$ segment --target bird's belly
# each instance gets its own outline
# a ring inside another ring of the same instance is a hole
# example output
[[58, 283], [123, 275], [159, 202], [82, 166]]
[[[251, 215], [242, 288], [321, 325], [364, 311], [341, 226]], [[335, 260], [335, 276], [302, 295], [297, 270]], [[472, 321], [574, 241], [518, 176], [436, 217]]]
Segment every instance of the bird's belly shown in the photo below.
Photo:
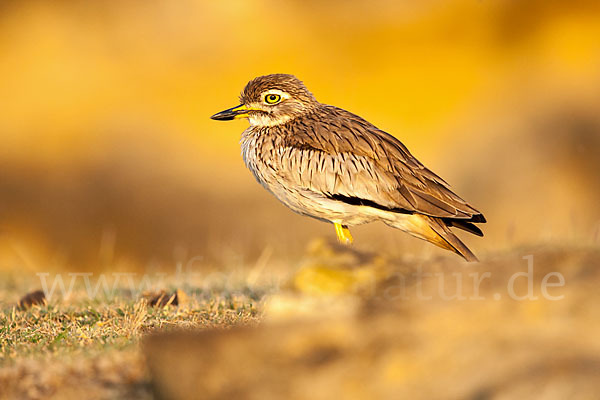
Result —
[[315, 218], [324, 221], [339, 223], [345, 225], [356, 225], [368, 222], [373, 220], [356, 208], [358, 207], [325, 197], [314, 192], [305, 189], [286, 186], [279, 184], [269, 187], [274, 196], [293, 211], [297, 213]]
[[322, 195], [287, 180], [285, 172], [280, 170], [273, 166], [261, 166], [254, 164], [247, 164], [249, 168], [259, 183], [285, 205], [293, 211], [299, 214], [312, 217], [323, 221], [340, 223], [346, 225], [355, 225], [367, 223], [373, 220], [372, 216], [365, 212], [364, 207], [352, 205], [328, 198]]

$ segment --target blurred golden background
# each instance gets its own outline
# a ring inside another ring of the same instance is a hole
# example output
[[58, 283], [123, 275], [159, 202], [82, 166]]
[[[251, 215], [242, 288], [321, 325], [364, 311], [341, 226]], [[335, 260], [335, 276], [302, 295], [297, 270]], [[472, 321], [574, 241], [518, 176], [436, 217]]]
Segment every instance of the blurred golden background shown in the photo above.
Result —
[[[564, 242], [599, 243], [600, 211], [600, 3], [592, 0], [568, 1], [429, 0], [417, 2], [281, 1], [69, 1], [0, 2], [0, 270], [77, 269], [165, 266], [200, 255], [206, 263], [243, 265], [270, 248], [274, 257], [294, 259], [315, 236], [333, 237], [331, 226], [293, 214], [256, 184], [241, 160], [238, 139], [247, 122], [221, 123], [208, 119], [213, 113], [237, 104], [237, 96], [247, 81], [258, 75], [280, 72], [296, 74], [321, 101], [353, 111], [402, 140], [420, 160], [450, 182], [455, 190], [487, 215], [486, 238], [465, 240], [480, 256], [527, 243]], [[356, 247], [394, 254], [441, 255], [441, 251], [382, 225], [355, 228]]]

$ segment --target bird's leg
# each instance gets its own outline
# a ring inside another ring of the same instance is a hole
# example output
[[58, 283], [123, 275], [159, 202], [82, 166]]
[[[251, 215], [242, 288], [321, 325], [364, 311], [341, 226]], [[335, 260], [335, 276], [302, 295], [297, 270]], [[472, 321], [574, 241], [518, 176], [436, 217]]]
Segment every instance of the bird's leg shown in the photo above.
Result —
[[338, 223], [334, 223], [334, 225], [336, 233], [338, 240], [341, 244], [345, 244], [345, 245], [353, 243], [353, 239], [352, 235], [351, 235], [347, 225], [342, 225]]

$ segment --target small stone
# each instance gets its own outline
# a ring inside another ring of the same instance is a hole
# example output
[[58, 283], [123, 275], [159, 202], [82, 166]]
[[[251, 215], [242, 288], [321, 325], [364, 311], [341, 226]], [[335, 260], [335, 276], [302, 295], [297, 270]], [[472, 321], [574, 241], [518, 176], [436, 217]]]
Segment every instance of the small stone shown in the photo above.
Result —
[[153, 307], [158, 307], [162, 308], [170, 305], [177, 306], [186, 303], [188, 299], [187, 295], [181, 290], [179, 289], [172, 293], [168, 293], [163, 290], [159, 291], [149, 298], [148, 304]]
[[27, 294], [20, 299], [18, 304], [19, 309], [24, 310], [28, 309], [36, 305], [42, 306], [47, 304], [47, 301], [44, 292], [40, 290], [36, 290]]

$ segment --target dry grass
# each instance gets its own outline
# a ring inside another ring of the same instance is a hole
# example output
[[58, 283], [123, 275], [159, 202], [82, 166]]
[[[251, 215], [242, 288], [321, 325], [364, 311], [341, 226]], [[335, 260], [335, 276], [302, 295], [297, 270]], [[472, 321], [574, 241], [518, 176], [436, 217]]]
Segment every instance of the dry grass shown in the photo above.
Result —
[[0, 398], [36, 399], [41, 398], [80, 398], [84, 393], [86, 398], [151, 398], [147, 370], [139, 349], [140, 338], [154, 330], [166, 330], [173, 328], [217, 329], [240, 325], [255, 325], [259, 318], [260, 301], [255, 293], [237, 294], [223, 292], [209, 295], [191, 297], [185, 305], [160, 308], [149, 307], [145, 299], [115, 299], [111, 301], [87, 301], [82, 293], [74, 293], [82, 298], [68, 304], [53, 302], [46, 306], [35, 306], [24, 312], [15, 307], [3, 309], [0, 313]]

